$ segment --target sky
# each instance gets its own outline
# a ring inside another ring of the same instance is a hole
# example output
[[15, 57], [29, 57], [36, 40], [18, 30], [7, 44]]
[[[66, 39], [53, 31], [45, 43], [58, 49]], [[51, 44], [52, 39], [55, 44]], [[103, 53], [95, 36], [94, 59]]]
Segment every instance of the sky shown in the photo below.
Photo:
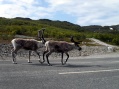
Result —
[[26, 18], [30, 18], [34, 20], [43, 19], [58, 20], [63, 21], [67, 21], [72, 23], [77, 24], [81, 26], [98, 25], [106, 26], [115, 25], [119, 24], [119, 0], [0, 0], [0, 17], [10, 18], [21, 17]]

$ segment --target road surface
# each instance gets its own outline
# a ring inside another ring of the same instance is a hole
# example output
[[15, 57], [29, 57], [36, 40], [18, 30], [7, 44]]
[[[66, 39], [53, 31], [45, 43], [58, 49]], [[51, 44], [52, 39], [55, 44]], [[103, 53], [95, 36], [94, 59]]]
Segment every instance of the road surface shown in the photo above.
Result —
[[61, 65], [60, 59], [54, 59], [50, 60], [50, 63], [54, 65], [52, 66], [47, 66], [47, 63], [41, 64], [36, 60], [32, 60], [33, 63], [29, 64], [28, 62], [27, 64], [27, 60], [17, 60], [18, 64], [12, 64], [11, 60], [5, 60], [7, 61], [1, 60], [0, 63], [0, 89], [119, 89], [119, 57], [98, 58], [84, 58], [80, 59], [80, 57], [75, 59], [71, 58], [70, 57], [66, 65]]

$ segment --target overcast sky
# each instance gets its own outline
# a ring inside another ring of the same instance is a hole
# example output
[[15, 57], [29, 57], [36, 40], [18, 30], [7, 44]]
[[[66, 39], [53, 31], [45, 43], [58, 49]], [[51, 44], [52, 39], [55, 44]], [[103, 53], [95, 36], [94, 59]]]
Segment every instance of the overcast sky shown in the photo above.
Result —
[[66, 21], [83, 26], [92, 25], [103, 25], [101, 26], [110, 25], [115, 25], [119, 24], [119, 0], [0, 0], [0, 17], [12, 18], [17, 17], [22, 17], [34, 19], [36, 20], [41, 19], [46, 19], [55, 20]]

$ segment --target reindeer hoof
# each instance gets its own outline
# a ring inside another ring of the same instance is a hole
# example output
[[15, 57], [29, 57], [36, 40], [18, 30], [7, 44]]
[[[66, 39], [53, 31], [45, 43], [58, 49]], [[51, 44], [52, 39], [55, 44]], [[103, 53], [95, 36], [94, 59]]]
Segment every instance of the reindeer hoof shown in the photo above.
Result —
[[64, 65], [64, 63], [61, 64]]
[[42, 64], [45, 62], [40, 62]]
[[15, 61], [13, 64], [17, 64]]
[[39, 62], [42, 64], [43, 64], [43, 62]]
[[38, 61], [42, 64], [46, 61], [42, 61], [44, 62]]
[[66, 63], [65, 61], [63, 65], [67, 64]]
[[48, 66], [53, 66], [50, 64], [48, 64]]
[[27, 63], [31, 63], [33, 62], [29, 62]]

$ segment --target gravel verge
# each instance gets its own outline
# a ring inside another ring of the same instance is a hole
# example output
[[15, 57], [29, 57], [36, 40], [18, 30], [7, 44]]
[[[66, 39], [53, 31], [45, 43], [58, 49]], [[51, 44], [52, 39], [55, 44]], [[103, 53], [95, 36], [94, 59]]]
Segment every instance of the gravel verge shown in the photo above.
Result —
[[[102, 58], [107, 57], [119, 57], [118, 55], [119, 53], [119, 49], [118, 51], [119, 47], [117, 46], [115, 46], [107, 44], [99, 40], [92, 38], [88, 38], [93, 41], [97, 44], [97, 43], [103, 45], [101, 46], [82, 46], [81, 45], [82, 49], [81, 51], [75, 50], [70, 51], [69, 53], [70, 57], [75, 59], [76, 58], [81, 58], [79, 59], [88, 58], [100, 58], [104, 57]], [[3, 60], [12, 60], [11, 53], [12, 45], [10, 44], [0, 44], [0, 59]], [[28, 51], [24, 50], [19, 50], [17, 54], [17, 59], [28, 59]], [[52, 57], [54, 59], [61, 58], [61, 54], [59, 53], [51, 53], [53, 54], [49, 57]], [[32, 56], [31, 54], [32, 59], [38, 59], [38, 55], [37, 57], [36, 53], [32, 52]], [[46, 48], [43, 48], [38, 50], [40, 53], [42, 57], [43, 50]]]

